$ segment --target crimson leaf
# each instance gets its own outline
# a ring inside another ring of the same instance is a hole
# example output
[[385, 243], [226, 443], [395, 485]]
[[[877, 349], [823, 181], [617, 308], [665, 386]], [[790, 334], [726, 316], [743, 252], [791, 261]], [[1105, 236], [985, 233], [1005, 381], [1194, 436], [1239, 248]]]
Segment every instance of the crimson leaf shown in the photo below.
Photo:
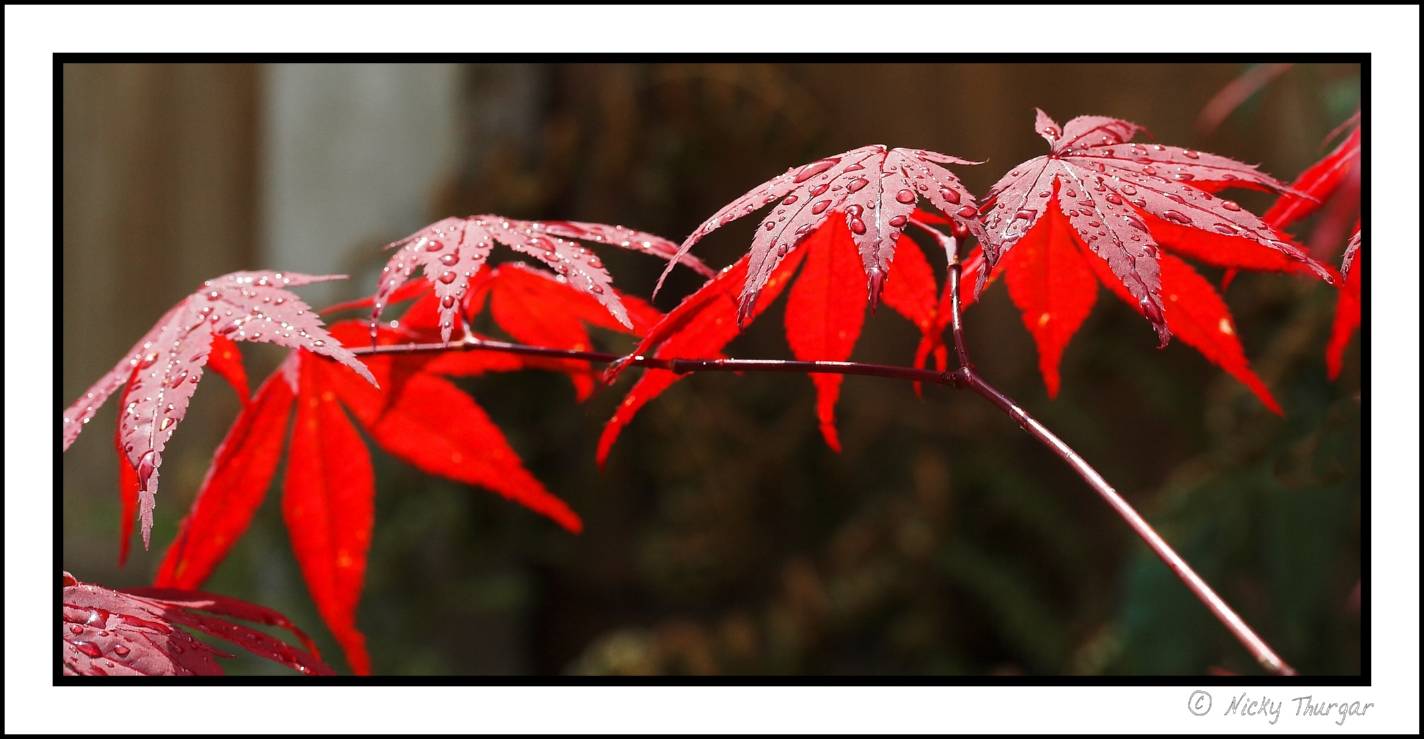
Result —
[[[142, 537], [146, 548], [149, 544], [153, 510], [163, 449], [183, 417], [215, 345], [214, 337], [243, 341], [258, 341], [303, 349], [332, 358], [374, 383], [372, 376], [354, 355], [331, 339], [317, 317], [299, 297], [284, 288], [338, 278], [273, 272], [236, 272], [205, 282], [202, 288], [169, 310], [123, 359], [64, 412], [62, 422], [63, 447], [66, 451], [110, 395], [124, 388], [127, 396], [118, 421], [120, 450], [137, 477]], [[231, 379], [238, 375], [231, 358], [223, 357], [221, 372]], [[219, 354], [226, 354], [228, 343], [218, 343]], [[238, 391], [245, 395], [245, 378]]]
[[[222, 675], [216, 657], [231, 657], [177, 627], [182, 627], [231, 642], [256, 655], [306, 674], [331, 674], [310, 639], [279, 612], [212, 593], [153, 588], [118, 591], [80, 582], [67, 572], [63, 574], [62, 643], [62, 669], [65, 675]], [[234, 618], [290, 630], [304, 646], [300, 650], [270, 635], [229, 619]]]
[[[716, 230], [775, 202], [777, 206], [756, 230], [749, 255], [748, 275], [739, 297], [737, 321], [744, 324], [754, 311], [759, 293], [782, 260], [834, 214], [844, 221], [858, 250], [867, 282], [869, 303], [877, 304], [895, 253], [896, 245], [920, 199], [951, 218], [959, 232], [980, 234], [974, 199], [945, 164], [974, 164], [966, 160], [931, 151], [870, 145], [793, 168], [749, 191], [711, 216], [682, 243], [677, 255], [685, 255], [698, 242]], [[659, 281], [658, 288], [671, 270], [671, 262]]]
[[1129, 143], [1141, 127], [1120, 119], [1092, 116], [1075, 117], [1062, 128], [1039, 109], [1035, 129], [1050, 145], [1050, 153], [1017, 165], [991, 188], [986, 204], [984, 255], [991, 268], [1041, 222], [1052, 206], [1065, 215], [1068, 227], [1060, 238], [1074, 237], [1108, 266], [1113, 280], [1121, 284], [1153, 326], [1164, 346], [1171, 336], [1163, 305], [1159, 252], [1165, 239], [1156, 232], [1159, 226], [1176, 229], [1178, 248], [1189, 249], [1200, 234], [1231, 243], [1233, 249], [1267, 253], [1306, 265], [1328, 283], [1331, 275], [1262, 219], [1210, 191], [1232, 186], [1286, 191], [1290, 188], [1255, 167], [1220, 156], [1177, 147]]
[[496, 242], [542, 261], [574, 288], [593, 297], [619, 324], [632, 328], [627, 312], [598, 256], [573, 240], [606, 244], [669, 258], [709, 276], [711, 272], [700, 261], [676, 254], [676, 246], [660, 237], [618, 226], [566, 221], [519, 221], [491, 215], [443, 219], [387, 246], [397, 249], [381, 274], [372, 314], [372, 331], [383, 310], [416, 267], [421, 267], [439, 302], [441, 340], [448, 342], [472, 278], [479, 273]]

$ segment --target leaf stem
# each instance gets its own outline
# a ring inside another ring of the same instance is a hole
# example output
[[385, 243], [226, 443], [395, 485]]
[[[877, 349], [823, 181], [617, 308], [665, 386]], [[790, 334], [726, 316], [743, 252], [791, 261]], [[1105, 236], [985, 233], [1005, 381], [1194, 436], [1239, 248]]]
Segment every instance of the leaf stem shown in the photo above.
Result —
[[1066, 463], [1094, 490], [1212, 614], [1252, 655], [1265, 670], [1276, 675], [1292, 676], [1296, 673], [1194, 570], [1106, 480], [1071, 447], [1015, 402], [977, 374], [969, 360], [963, 333], [960, 306], [961, 267], [954, 238], [926, 228], [941, 240], [950, 256], [948, 283], [950, 294], [950, 326], [959, 366], [950, 373], [957, 387], [967, 389], [986, 399], [1016, 421], [1022, 428]]

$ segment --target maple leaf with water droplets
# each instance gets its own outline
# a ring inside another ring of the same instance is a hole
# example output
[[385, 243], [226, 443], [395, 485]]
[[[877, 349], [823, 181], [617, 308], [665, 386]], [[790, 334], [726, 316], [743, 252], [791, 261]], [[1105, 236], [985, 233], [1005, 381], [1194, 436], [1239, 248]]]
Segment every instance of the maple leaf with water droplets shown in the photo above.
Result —
[[[217, 659], [231, 656], [194, 637], [187, 629], [231, 642], [260, 657], [306, 674], [325, 675], [332, 672], [322, 661], [313, 642], [284, 616], [273, 610], [231, 598], [201, 592], [151, 588], [118, 591], [80, 582], [67, 572], [63, 574], [61, 630], [63, 674], [72, 676], [139, 675], [223, 675]], [[296, 648], [266, 633], [228, 619], [234, 619], [287, 629], [304, 647]]]
[[[175, 306], [134, 346], [120, 362], [64, 412], [62, 420], [63, 447], [66, 451], [110, 395], [124, 389], [126, 406], [119, 411], [117, 443], [137, 482], [142, 536], [146, 549], [149, 544], [153, 509], [163, 451], [186, 410], [212, 352], [215, 337], [238, 341], [258, 341], [307, 350], [332, 358], [374, 383], [374, 378], [353, 354], [330, 338], [319, 319], [302, 300], [285, 288], [338, 278], [262, 271], [236, 272], [205, 282], [202, 288]], [[222, 372], [231, 376], [230, 359], [222, 360], [230, 367]], [[228, 345], [219, 341], [218, 347], [225, 350]]]
[[[975, 201], [956, 176], [942, 165], [976, 163], [931, 151], [870, 145], [794, 168], [760, 185], [722, 208], [694, 231], [679, 248], [678, 255], [686, 255], [695, 244], [718, 229], [773, 203], [778, 203], [769, 216], [757, 227], [749, 255], [748, 273], [738, 300], [737, 321], [744, 324], [754, 311], [760, 291], [780, 263], [812, 233], [833, 217], [843, 221], [859, 252], [871, 306], [878, 303], [898, 243], [920, 199], [948, 217], [959, 235], [981, 234]], [[671, 270], [671, 263], [658, 281], [658, 289]]]
[[712, 272], [697, 260], [677, 253], [676, 245], [660, 237], [618, 226], [568, 221], [520, 221], [492, 215], [444, 218], [388, 246], [397, 250], [382, 272], [372, 312], [372, 331], [383, 310], [416, 267], [420, 267], [434, 289], [440, 312], [439, 328], [442, 340], [448, 342], [473, 278], [479, 273], [496, 242], [542, 261], [576, 289], [593, 297], [620, 325], [633, 328], [625, 308], [598, 256], [575, 241], [599, 243], [661, 256], [710, 276]]
[[[1050, 153], [1016, 166], [991, 188], [982, 213], [987, 239], [982, 240], [986, 264], [991, 270], [1018, 242], [1040, 227], [1049, 211], [1061, 212], [1068, 226], [1055, 232], [1055, 239], [1074, 239], [1107, 265], [1114, 280], [1122, 284], [1155, 329], [1163, 346], [1172, 335], [1163, 306], [1159, 248], [1165, 244], [1211, 261], [1214, 251], [1222, 259], [1235, 259], [1225, 252], [1252, 252], [1258, 259], [1294, 262], [1305, 266], [1329, 283], [1331, 275], [1266, 222], [1232, 202], [1212, 193], [1224, 187], [1244, 187], [1289, 192], [1288, 186], [1248, 165], [1228, 158], [1177, 147], [1129, 142], [1142, 129], [1134, 123], [1106, 117], [1086, 116], [1075, 118], [1061, 127], [1039, 109], [1035, 128], [1050, 145]], [[1204, 239], [1209, 239], [1213, 249], [1199, 249]], [[1169, 244], [1162, 232], [1172, 232]]]
[[[758, 294], [755, 309], [738, 324], [739, 303], [735, 293], [746, 280], [752, 255], [745, 256], [685, 300], [649, 331], [633, 354], [665, 358], [715, 358], [734, 337], [772, 303], [787, 285], [791, 285], [785, 313], [785, 334], [793, 355], [800, 360], [842, 361], [849, 359], [863, 327], [869, 297], [862, 264], [850, 227], [837, 218], [823, 223], [777, 266]], [[883, 290], [884, 303], [925, 332], [934, 325], [935, 276], [919, 246], [902, 232], [896, 246], [898, 256]], [[640, 409], [682, 376], [667, 370], [649, 369], [639, 378], [603, 430], [598, 449], [598, 461], [603, 464], [617, 436]], [[841, 446], [833, 417], [843, 377], [837, 374], [812, 373], [811, 378], [817, 394], [816, 412], [821, 433], [828, 446], [839, 453]]]

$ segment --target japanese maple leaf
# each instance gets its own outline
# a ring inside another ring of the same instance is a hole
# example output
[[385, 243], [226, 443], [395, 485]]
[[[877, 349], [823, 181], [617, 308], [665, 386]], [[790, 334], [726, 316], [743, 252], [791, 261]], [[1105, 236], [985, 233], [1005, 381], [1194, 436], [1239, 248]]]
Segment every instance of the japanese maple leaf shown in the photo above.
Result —
[[1311, 214], [1320, 211], [1308, 241], [1315, 256], [1323, 255], [1347, 240], [1360, 213], [1360, 172], [1362, 134], [1359, 114], [1357, 113], [1326, 137], [1327, 142], [1337, 137], [1340, 130], [1348, 131], [1339, 144], [1321, 159], [1302, 172], [1291, 184], [1292, 191], [1282, 194], [1265, 214], [1264, 219], [1275, 227], [1284, 229]]
[[[988, 239], [982, 241], [986, 265], [991, 269], [1029, 234], [1047, 229], [1046, 245], [1038, 251], [1045, 257], [1064, 254], [1069, 241], [1105, 264], [1113, 286], [1121, 285], [1153, 327], [1164, 347], [1172, 334], [1163, 303], [1160, 248], [1164, 246], [1213, 264], [1287, 270], [1292, 262], [1305, 265], [1328, 283], [1331, 275], [1265, 221], [1211, 191], [1233, 186], [1286, 191], [1290, 188], [1254, 167], [1223, 157], [1176, 147], [1129, 142], [1141, 128], [1124, 120], [1094, 116], [1077, 117], [1061, 127], [1039, 109], [1035, 128], [1050, 145], [1050, 153], [1016, 166], [991, 188], [983, 216]], [[1043, 328], [1059, 342], [1070, 336], [1091, 303], [1083, 289], [1085, 270], [1097, 268], [1092, 262], [1068, 278], [1079, 288], [1065, 287], [1061, 297], [1038, 295], [1035, 300], [1033, 322], [1053, 313], [1042, 309], [1066, 300], [1057, 326]], [[1061, 213], [1062, 221], [1043, 220], [1051, 212]]]
[[[758, 296], [780, 263], [807, 237], [832, 218], [844, 222], [859, 253], [871, 305], [877, 304], [903, 231], [921, 199], [949, 218], [961, 233], [981, 234], [974, 199], [953, 173], [941, 165], [975, 163], [931, 151], [870, 145], [793, 168], [753, 189], [712, 215], [685, 240], [676, 254], [685, 256], [699, 240], [734, 221], [775, 203], [772, 213], [757, 227], [749, 255], [747, 274], [738, 299], [737, 321], [744, 324], [756, 310]], [[670, 263], [657, 284], [659, 289], [675, 261]]]
[[[331, 362], [308, 352], [297, 352], [263, 384], [222, 443], [197, 496], [159, 570], [155, 584], [190, 589], [201, 584], [246, 529], [272, 481], [282, 453], [283, 439], [290, 417], [295, 415], [283, 488], [283, 512], [297, 559], [319, 613], [343, 648], [354, 672], [370, 673], [369, 657], [355, 619], [374, 519], [374, 482], [370, 456], [350, 417], [354, 418], [379, 447], [425, 472], [494, 491], [577, 533], [583, 525], [576, 514], [531, 476], [496, 425], [471, 398], [447, 380], [427, 370], [429, 355], [368, 355], [366, 364], [380, 385], [364, 383]], [[348, 321], [332, 325], [332, 336], [349, 344], [365, 339], [366, 329], [360, 322]], [[382, 328], [377, 339], [382, 344], [407, 342], [406, 335]]]
[[[62, 640], [62, 670], [65, 675], [223, 675], [216, 658], [232, 657], [191, 635], [186, 629], [225, 640], [258, 656], [306, 674], [331, 674], [310, 638], [277, 611], [227, 597], [200, 592], [152, 588], [117, 591], [78, 581], [66, 571], [63, 575], [61, 634]], [[227, 619], [235, 619], [283, 628], [295, 635], [304, 648], [296, 648], [264, 632]]]
[[1363, 261], [1361, 233], [1358, 225], [1345, 250], [1341, 265], [1342, 284], [1337, 296], [1337, 306], [1326, 353], [1328, 375], [1332, 379], [1337, 379], [1342, 369], [1344, 352], [1361, 321], [1361, 273], [1364, 268]]
[[236, 272], [205, 282], [202, 288], [169, 310], [120, 362], [65, 411], [62, 418], [62, 446], [66, 451], [111, 394], [123, 390], [124, 408], [120, 409], [116, 442], [121, 452], [121, 493], [126, 511], [130, 509], [130, 496], [136, 490], [143, 542], [148, 548], [163, 449], [184, 415], [209, 360], [245, 397], [246, 379], [230, 341], [258, 341], [303, 349], [332, 358], [374, 383], [374, 379], [353, 354], [332, 340], [310, 308], [286, 288], [337, 278], [274, 272]]
[[[1126, 303], [1142, 312], [1141, 304], [1114, 274], [1108, 264], [1089, 251], [1077, 238], [1064, 236], [1072, 228], [1057, 207], [1052, 207], [1039, 226], [1020, 241], [1013, 251], [999, 261], [990, 282], [1003, 277], [1009, 292], [1038, 348], [1040, 370], [1050, 398], [1056, 396], [1060, 388], [1059, 366], [1064, 349], [1095, 303], [1099, 283]], [[1169, 252], [1159, 254], [1160, 288], [1165, 304], [1165, 322], [1177, 339], [1190, 346], [1248, 387], [1271, 412], [1281, 413], [1280, 407], [1262, 380], [1250, 368], [1227, 305], [1210, 282], [1184, 260]], [[945, 362], [941, 335], [933, 334], [922, 342], [916, 356], [919, 365], [933, 352], [942, 370]], [[965, 264], [965, 280], [979, 279], [987, 262], [976, 248]], [[961, 308], [968, 308], [976, 302], [976, 293], [968, 291], [961, 294]], [[936, 316], [948, 316], [948, 292], [942, 296]], [[940, 333], [948, 320], [937, 317]]]
[[1358, 112], [1343, 125], [1351, 127], [1348, 135], [1328, 154], [1302, 172], [1290, 186], [1290, 191], [1283, 193], [1265, 214], [1264, 219], [1276, 228], [1283, 228], [1315, 212], [1335, 193], [1352, 179], [1358, 180], [1361, 155], [1361, 130]]
[[[790, 290], [785, 313], [785, 335], [796, 359], [842, 361], [849, 358], [861, 331], [869, 297], [862, 262], [853, 237], [854, 231], [839, 218], [816, 227], [775, 269], [757, 293], [757, 302], [750, 314], [741, 312], [737, 290], [744, 284], [753, 255], [743, 257], [681, 303], [650, 331], [633, 354], [665, 358], [713, 358], [781, 293], [792, 278], [798, 265], [803, 265]], [[902, 234], [896, 246], [899, 256], [883, 292], [884, 303], [925, 331], [933, 325], [935, 302], [935, 277], [919, 246]], [[649, 369], [639, 378], [605, 427], [598, 446], [598, 461], [603, 463], [619, 433], [641, 408], [681, 377], [672, 371]], [[833, 418], [843, 376], [835, 374], [811, 374], [818, 397], [816, 411], [823, 438], [834, 451], [841, 449]]]
[[[516, 261], [495, 267], [475, 276], [457, 316], [468, 322], [483, 312], [487, 304], [493, 324], [517, 342], [552, 349], [588, 351], [594, 348], [586, 327], [590, 326], [642, 337], [662, 318], [662, 314], [640, 298], [613, 290], [627, 311], [631, 327], [614, 320], [598, 301], [553, 274]], [[596, 376], [587, 361], [505, 355], [473, 351], [447, 354], [432, 359], [425, 371], [451, 376], [463, 376], [506, 367], [551, 369], [565, 373], [573, 383], [579, 401], [586, 399], [595, 388]], [[417, 339], [438, 329], [440, 299], [427, 289], [401, 318], [398, 326]]]
[[397, 250], [383, 270], [373, 306], [372, 329], [395, 292], [417, 266], [422, 269], [439, 302], [439, 328], [442, 340], [448, 342], [460, 312], [459, 303], [467, 296], [472, 278], [480, 271], [496, 242], [541, 261], [580, 292], [590, 295], [622, 326], [633, 328], [625, 308], [598, 256], [575, 240], [610, 245], [669, 258], [709, 276], [712, 272], [697, 260], [677, 254], [676, 245], [654, 235], [617, 226], [567, 221], [520, 221], [493, 215], [480, 215], [461, 218], [445, 218], [387, 246]]

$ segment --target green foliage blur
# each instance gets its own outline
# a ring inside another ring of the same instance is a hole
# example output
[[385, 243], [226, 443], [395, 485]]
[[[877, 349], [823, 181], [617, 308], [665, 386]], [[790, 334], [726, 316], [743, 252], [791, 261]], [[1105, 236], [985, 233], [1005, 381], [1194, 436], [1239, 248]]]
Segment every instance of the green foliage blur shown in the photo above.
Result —
[[[844, 453], [828, 451], [815, 428], [811, 383], [795, 375], [696, 376], [684, 380], [642, 412], [599, 471], [593, 445], [630, 379], [577, 404], [567, 379], [530, 372], [463, 383], [506, 433], [533, 473], [584, 516], [587, 531], [575, 537], [487, 492], [427, 477], [377, 451], [377, 521], [359, 618], [378, 673], [409, 675], [1258, 675], [1249, 657], [1078, 478], [989, 404], [968, 394], [871, 378], [847, 378], [838, 414]], [[1246, 160], [1287, 181], [1325, 152], [1324, 136], [1359, 106], [1359, 67], [1298, 65], [1257, 93], [1209, 136], [1192, 128], [1199, 110], [1245, 66], [1174, 64], [570, 64], [472, 66], [458, 70], [457, 152], [439, 183], [412, 183], [430, 193], [428, 220], [463, 212], [623, 223], [679, 239], [724, 203], [789, 166], [868, 143], [921, 147], [988, 162], [961, 170], [970, 189], [980, 194], [1013, 164], [1042, 152], [1031, 122], [1035, 105], [1062, 121], [1079, 114], [1115, 115], [1144, 124], [1158, 140]], [[995, 285], [965, 319], [978, 368], [1089, 459], [1302, 674], [1351, 675], [1361, 671], [1362, 378], [1358, 337], [1338, 382], [1326, 379], [1323, 355], [1335, 301], [1329, 286], [1300, 277], [1244, 272], [1224, 292], [1253, 365], [1285, 408], [1284, 418], [1270, 414], [1241, 385], [1178, 342], [1159, 352], [1148, 324], [1105, 291], [1063, 358], [1063, 392], [1049, 400], [1038, 377], [1034, 348], [1003, 288]], [[168, 455], [151, 550], [116, 568], [117, 501], [107, 408], [64, 462], [64, 566], [83, 579], [119, 587], [150, 579], [236, 406], [211, 377]], [[277, 482], [253, 525], [205, 588], [280, 609], [313, 634], [333, 664], [345, 666], [307, 596], [281, 521]], [[856, 359], [908, 364], [917, 334], [891, 311], [869, 318]], [[66, 402], [114, 359], [70, 337], [104, 329], [64, 315]], [[371, 293], [383, 256], [372, 243], [332, 244], [329, 271], [350, 273], [342, 299]], [[736, 357], [787, 357], [778, 305], [729, 348]], [[602, 254], [621, 288], [646, 297], [661, 266], [636, 254]], [[750, 242], [751, 220], [715, 234], [697, 252], [712, 265], [729, 264]], [[65, 241], [65, 302], [86, 300], [70, 266], [123, 244]], [[155, 302], [132, 306], [135, 337], [188, 288], [157, 283]], [[696, 283], [679, 274], [656, 303], [666, 311]], [[229, 663], [234, 674], [279, 674], [280, 669], [243, 656]], [[254, 381], [282, 356], [259, 347], [247, 355]], [[1342, 243], [1312, 246], [1324, 261], [1337, 262]], [[1270, 198], [1248, 192], [1240, 201], [1261, 213]], [[626, 351], [628, 341], [599, 334], [603, 347]], [[108, 218], [68, 208], [64, 218]]]

